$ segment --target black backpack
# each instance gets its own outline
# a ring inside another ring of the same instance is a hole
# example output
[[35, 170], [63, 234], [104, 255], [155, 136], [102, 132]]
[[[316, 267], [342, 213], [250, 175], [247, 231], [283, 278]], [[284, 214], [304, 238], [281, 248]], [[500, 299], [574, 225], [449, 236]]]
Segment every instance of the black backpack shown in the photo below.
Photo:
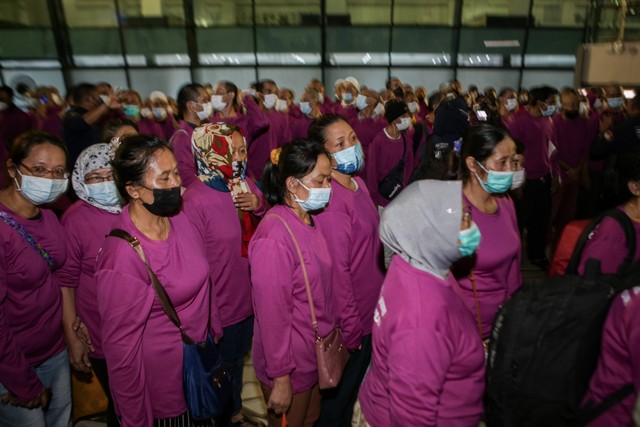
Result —
[[[486, 419], [488, 427], [554, 427], [581, 426], [592, 420], [626, 397], [634, 389], [628, 384], [595, 407], [579, 408], [599, 359], [602, 330], [613, 297], [619, 292], [640, 285], [640, 263], [625, 263], [616, 275], [601, 275], [599, 260], [588, 260], [583, 277], [573, 274], [527, 282], [499, 310], [494, 320], [487, 365], [487, 382], [485, 398]], [[635, 233], [624, 226], [630, 253], [635, 253]], [[587, 239], [580, 238], [572, 259], [579, 258]], [[584, 230], [583, 236], [590, 234], [597, 223]]]

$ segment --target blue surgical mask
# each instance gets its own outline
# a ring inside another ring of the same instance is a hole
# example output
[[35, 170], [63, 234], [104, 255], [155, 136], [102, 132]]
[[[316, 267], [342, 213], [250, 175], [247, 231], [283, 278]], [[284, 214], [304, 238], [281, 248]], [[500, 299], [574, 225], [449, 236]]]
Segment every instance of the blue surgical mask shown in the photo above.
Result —
[[68, 179], [53, 179], [24, 175], [16, 168], [17, 173], [22, 177], [21, 185], [18, 185], [18, 181], [15, 177], [14, 179], [17, 189], [26, 199], [35, 205], [39, 205], [53, 202], [67, 190], [69, 181]]
[[345, 92], [342, 97], [343, 101], [348, 102], [349, 102], [353, 101], [353, 95], [349, 92]]
[[309, 102], [300, 102], [299, 106], [302, 113], [302, 114], [307, 115], [311, 113], [311, 109], [312, 110]]
[[140, 106], [128, 104], [123, 106], [123, 112], [126, 117], [136, 117], [141, 114], [140, 113]]
[[367, 108], [368, 106], [367, 101], [367, 97], [361, 94], [357, 96], [356, 101], [356, 106], [358, 109], [359, 110], [363, 110]]
[[615, 109], [620, 108], [624, 106], [624, 98], [620, 97], [616, 97], [614, 98], [607, 98], [607, 103], [609, 107]]
[[464, 230], [460, 230], [458, 238], [460, 242], [458, 248], [460, 252], [464, 257], [472, 255], [475, 251], [479, 245], [481, 241], [481, 233], [479, 229], [476, 224], [472, 222], [470, 227]]
[[362, 147], [360, 143], [330, 155], [336, 160], [337, 165], [334, 169], [339, 172], [350, 175], [362, 169], [364, 162], [364, 155]]
[[556, 109], [555, 105], [547, 105], [547, 109], [541, 114], [545, 117], [549, 117], [553, 116], [556, 110]]
[[89, 198], [101, 205], [111, 207], [117, 206], [121, 205], [118, 191], [114, 181], [105, 181], [99, 183], [89, 184], [85, 184], [85, 189]]
[[298, 181], [309, 193], [307, 200], [303, 201], [296, 196], [294, 200], [297, 202], [302, 209], [308, 212], [311, 211], [317, 211], [325, 208], [328, 203], [330, 199], [331, 193], [331, 188], [309, 188], [304, 185], [299, 179]]
[[485, 182], [482, 181], [476, 173], [476, 177], [485, 191], [489, 193], [496, 194], [503, 193], [511, 189], [513, 178], [513, 171], [490, 171], [486, 169], [483, 165], [478, 162], [476, 162], [487, 174], [487, 181]]

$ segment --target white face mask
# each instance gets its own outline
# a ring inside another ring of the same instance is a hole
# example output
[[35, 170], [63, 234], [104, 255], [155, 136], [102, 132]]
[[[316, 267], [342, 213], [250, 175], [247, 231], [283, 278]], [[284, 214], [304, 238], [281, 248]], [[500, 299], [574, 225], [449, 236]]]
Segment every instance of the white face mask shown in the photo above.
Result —
[[512, 182], [510, 190], [514, 190], [520, 188], [523, 184], [525, 180], [525, 169], [523, 168], [522, 170], [513, 172]]
[[152, 109], [152, 113], [153, 115], [156, 119], [161, 121], [165, 119], [166, 118], [168, 113], [167, 112], [164, 108], [160, 107], [155, 107]]
[[374, 111], [374, 115], [377, 116], [382, 116], [384, 113], [384, 104], [382, 103], [378, 103], [375, 108]]
[[211, 98], [211, 102], [212, 106], [215, 111], [222, 111], [227, 105], [227, 103], [223, 101], [223, 96], [221, 95], [213, 95]]
[[410, 112], [413, 114], [417, 113], [420, 109], [419, 106], [417, 102], [411, 102], [407, 104], [408, 107]]
[[403, 131], [409, 128], [409, 127], [411, 123], [411, 119], [408, 117], [404, 117], [400, 118], [400, 123], [396, 123], [396, 127], [399, 131]]
[[513, 111], [518, 107], [518, 103], [517, 99], [513, 98], [509, 98], [506, 103], [505, 106], [505, 108], [509, 111]]
[[114, 181], [105, 181], [100, 183], [90, 184], [84, 184], [85, 189], [87, 196], [99, 204], [110, 207], [119, 206], [120, 204], [120, 200], [118, 191]]
[[146, 118], [150, 118], [152, 117], [152, 113], [150, 109], [148, 108], [142, 108], [140, 111], [141, 116]]
[[299, 179], [298, 181], [301, 186], [307, 190], [309, 194], [308, 198], [304, 201], [298, 198], [298, 196], [294, 194], [295, 200], [303, 210], [308, 211], [316, 211], [325, 208], [329, 202], [331, 194], [331, 187], [327, 188], [309, 188], [303, 184]]
[[288, 109], [288, 105], [286, 100], [278, 99], [276, 102], [276, 104], [275, 109], [280, 112], [286, 112]]
[[53, 179], [23, 175], [20, 171], [16, 169], [17, 173], [22, 177], [22, 185], [18, 184], [17, 178], [14, 179], [17, 189], [27, 200], [36, 205], [46, 204], [54, 201], [64, 193], [68, 189], [69, 179]]
[[589, 110], [589, 106], [588, 102], [580, 102], [579, 107], [579, 115], [583, 116], [588, 114]]
[[264, 96], [264, 104], [265, 108], [269, 109], [273, 109], [275, 106], [277, 102], [277, 95], [275, 94], [269, 94]]
[[318, 101], [321, 105], [322, 104], [324, 103], [324, 94], [319, 92], [318, 95]]
[[208, 103], [198, 104], [203, 107], [203, 111], [197, 111], [196, 113], [198, 117], [201, 121], [204, 121], [208, 119], [211, 115], [213, 110], [212, 106], [210, 102], [206, 102]]

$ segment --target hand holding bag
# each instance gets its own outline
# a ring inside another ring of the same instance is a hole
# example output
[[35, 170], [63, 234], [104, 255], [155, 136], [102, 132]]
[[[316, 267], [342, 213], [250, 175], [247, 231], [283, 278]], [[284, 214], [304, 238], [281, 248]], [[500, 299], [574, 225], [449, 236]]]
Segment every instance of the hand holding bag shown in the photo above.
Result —
[[269, 214], [265, 216], [275, 217], [281, 221], [290, 235], [296, 248], [304, 278], [315, 338], [315, 350], [317, 358], [319, 385], [319, 389], [327, 389], [336, 387], [339, 383], [344, 369], [349, 359], [349, 355], [342, 336], [340, 328], [334, 328], [332, 332], [325, 338], [320, 337], [319, 334], [310, 284], [306, 268], [302, 254], [296, 238], [288, 224], [281, 216], [274, 214]]
[[126, 240], [137, 253], [145, 265], [155, 291], [165, 312], [169, 318], [179, 329], [182, 336], [183, 346], [183, 385], [185, 398], [189, 412], [192, 418], [199, 420], [208, 419], [219, 416], [224, 412], [231, 400], [231, 384], [230, 379], [222, 363], [222, 356], [213, 341], [210, 332], [205, 342], [197, 342], [188, 336], [184, 330], [177, 313], [165, 289], [151, 269], [138, 239], [123, 230], [115, 229], [108, 235]]

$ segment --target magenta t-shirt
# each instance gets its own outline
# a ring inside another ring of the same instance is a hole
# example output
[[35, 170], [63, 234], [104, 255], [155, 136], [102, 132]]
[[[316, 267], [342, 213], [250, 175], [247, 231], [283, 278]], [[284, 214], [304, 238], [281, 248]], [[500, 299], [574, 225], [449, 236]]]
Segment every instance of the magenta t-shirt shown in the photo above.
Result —
[[482, 323], [482, 335], [484, 340], [490, 336], [493, 320], [500, 305], [522, 285], [521, 268], [521, 241], [513, 201], [508, 197], [497, 198], [498, 206], [497, 212], [493, 214], [486, 214], [477, 209], [465, 196], [464, 200], [467, 206], [471, 206], [471, 218], [481, 232], [481, 241], [473, 256], [464, 258], [457, 262], [452, 268], [454, 275], [450, 275], [450, 280], [457, 280], [465, 303], [476, 320], [477, 316], [476, 301], [469, 272], [472, 272], [476, 285], [479, 309]]
[[384, 258], [382, 244], [379, 238], [379, 214], [362, 179], [358, 177], [354, 179], [358, 187], [354, 192], [342, 186], [336, 180], [332, 181], [332, 193], [328, 207], [316, 217], [323, 230], [333, 256], [333, 293], [338, 323], [342, 331], [348, 349], [355, 349], [360, 345], [362, 337], [371, 333], [373, 322], [373, 313], [384, 277]]
[[463, 303], [446, 281], [426, 272], [414, 268], [396, 254], [391, 262], [374, 315], [372, 362], [360, 390], [358, 398], [367, 422], [375, 427], [417, 426], [476, 427], [483, 412], [482, 398], [485, 384], [484, 373], [484, 351], [472, 317]]
[[[43, 386], [32, 368], [64, 350], [62, 326], [62, 309], [61, 292], [47, 263], [36, 249], [26, 241], [24, 237], [3, 221], [0, 220], [0, 383], [17, 396], [23, 404], [35, 398]], [[0, 203], [0, 210], [9, 214], [38, 241], [60, 267], [64, 264], [66, 256], [64, 232], [54, 213], [45, 209], [40, 209], [41, 215], [35, 219], [24, 219]]]
[[[102, 344], [108, 368], [111, 392], [123, 427], [152, 426], [153, 419], [174, 417], [186, 412], [182, 380], [183, 344], [179, 330], [169, 319], [160, 304], [144, 264], [132, 247], [124, 239], [109, 237], [105, 241], [97, 260], [96, 274], [98, 307], [101, 320]], [[169, 218], [170, 230], [168, 238], [163, 241], [149, 240], [132, 223], [127, 205], [112, 227], [125, 230], [139, 239], [150, 266], [165, 289], [174, 306], [186, 333], [194, 340], [203, 341], [208, 333], [210, 302], [210, 283], [206, 247], [201, 235], [183, 212]]]
[[332, 295], [332, 254], [319, 221], [313, 226], [305, 224], [288, 206], [278, 205], [270, 210], [260, 223], [249, 246], [249, 257], [251, 269], [252, 295], [255, 316], [253, 344], [253, 359], [257, 378], [272, 389], [274, 378], [290, 375], [293, 392], [296, 393], [311, 389], [318, 381], [317, 362], [315, 351], [315, 339], [305, 284], [298, 255], [291, 237], [280, 220], [269, 216], [276, 213], [286, 221], [296, 237], [307, 269], [320, 337], [326, 337], [336, 326]]
[[100, 319], [98, 308], [96, 281], [94, 277], [96, 270], [96, 258], [106, 236], [112, 229], [113, 224], [118, 218], [118, 214], [109, 213], [84, 201], [78, 200], [64, 214], [61, 220], [65, 233], [67, 258], [63, 267], [56, 272], [56, 278], [60, 286], [76, 289], [76, 310], [77, 314], [87, 327], [95, 350], [89, 356], [97, 358], [103, 358]]
[[197, 170], [191, 140], [194, 129], [192, 125], [182, 120], [181, 120], [177, 129], [171, 138], [170, 143], [175, 157], [178, 164], [179, 171], [183, 187], [187, 187], [193, 183], [197, 179]]
[[551, 142], [556, 145], [553, 123], [550, 118], [541, 116], [537, 117], [532, 116], [528, 111], [515, 113], [512, 120], [506, 123], [506, 125], [511, 134], [522, 142], [525, 147], [526, 170], [525, 168], [526, 179], [531, 180], [542, 178], [551, 173], [551, 163], [549, 159], [549, 143]]
[[137, 124], [138, 128], [140, 134], [143, 134], [156, 137], [164, 140], [165, 134], [163, 129], [155, 120], [151, 120], [146, 118], [142, 118]]
[[387, 126], [387, 122], [383, 117], [371, 118], [361, 118], [355, 115], [349, 122], [349, 123], [355, 132], [363, 148], [365, 155], [365, 163], [368, 158], [368, 149], [376, 135], [377, 135]]
[[[573, 120], [565, 120], [560, 113], [553, 118], [557, 153], [557, 160], [562, 161], [573, 167], [578, 166], [583, 160], [588, 158], [589, 149], [592, 142], [597, 135], [597, 130], [589, 120], [581, 118]], [[561, 170], [562, 177], [566, 179], [566, 174]]]
[[210, 120], [211, 123], [222, 122], [234, 124], [241, 129], [248, 145], [259, 135], [269, 127], [269, 117], [256, 103], [253, 97], [249, 95], [246, 95], [243, 100], [246, 109], [246, 113], [241, 112], [237, 112], [237, 116], [233, 117], [220, 117], [219, 113], [215, 113]]
[[290, 127], [289, 116], [281, 112], [270, 109], [267, 115], [270, 124], [255, 135], [252, 141], [248, 142], [248, 161], [247, 163], [248, 175], [257, 181], [261, 181], [264, 168], [270, 157], [271, 150], [282, 147], [291, 141], [291, 131]]
[[295, 117], [291, 115], [289, 118], [291, 131], [291, 140], [300, 139], [307, 139], [308, 130], [315, 119], [304, 116], [299, 117]]
[[[218, 308], [211, 313], [219, 313], [223, 327], [235, 324], [247, 318], [253, 314], [253, 309], [251, 301], [251, 288], [248, 259], [242, 256], [242, 239], [241, 220], [235, 207], [230, 193], [216, 190], [209, 187], [200, 180], [195, 180], [184, 194], [184, 211], [204, 239], [206, 243], [213, 290], [212, 295], [212, 306]], [[251, 181], [247, 181], [252, 193], [259, 196], [262, 203], [255, 215], [262, 215], [267, 210], [267, 204], [261, 192]]]

